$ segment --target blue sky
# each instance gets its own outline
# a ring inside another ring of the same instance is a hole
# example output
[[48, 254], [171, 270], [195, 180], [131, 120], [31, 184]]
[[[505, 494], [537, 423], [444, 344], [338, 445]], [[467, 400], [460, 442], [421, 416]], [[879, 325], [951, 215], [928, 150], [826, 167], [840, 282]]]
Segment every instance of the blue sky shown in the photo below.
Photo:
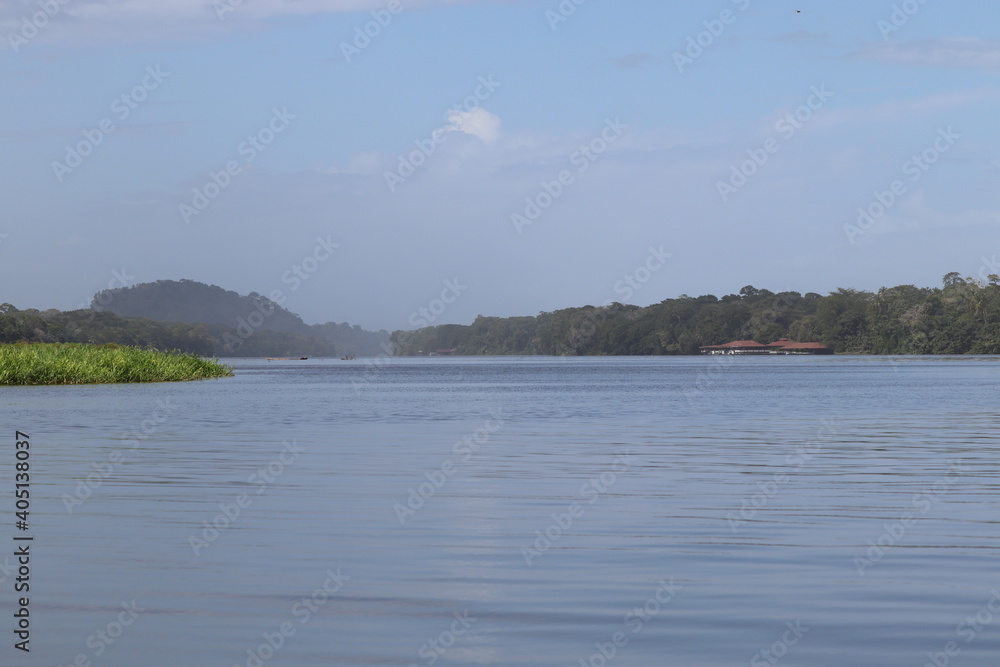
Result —
[[470, 323], [478, 314], [509, 316], [614, 300], [645, 305], [681, 295], [735, 293], [744, 285], [825, 293], [844, 286], [870, 290], [898, 284], [936, 285], [949, 270], [972, 276], [1000, 272], [993, 259], [1000, 254], [999, 7], [995, 2], [907, 2], [722, 0], [709, 2], [306, 0], [175, 0], [20, 0], [0, 5], [0, 148], [0, 291], [0, 299], [20, 307], [73, 309], [110, 284], [191, 278], [245, 293], [275, 294], [308, 322], [346, 321], [369, 328], [403, 329], [457, 283], [432, 323]]

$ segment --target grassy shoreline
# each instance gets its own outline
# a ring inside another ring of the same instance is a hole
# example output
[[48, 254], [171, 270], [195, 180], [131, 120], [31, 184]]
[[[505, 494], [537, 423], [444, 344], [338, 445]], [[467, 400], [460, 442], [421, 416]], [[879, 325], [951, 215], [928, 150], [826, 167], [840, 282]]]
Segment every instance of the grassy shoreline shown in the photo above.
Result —
[[0, 344], [0, 386], [91, 384], [184, 381], [232, 376], [232, 368], [195, 355], [121, 346], [115, 344], [95, 345], [69, 343], [18, 343], [14, 344]]

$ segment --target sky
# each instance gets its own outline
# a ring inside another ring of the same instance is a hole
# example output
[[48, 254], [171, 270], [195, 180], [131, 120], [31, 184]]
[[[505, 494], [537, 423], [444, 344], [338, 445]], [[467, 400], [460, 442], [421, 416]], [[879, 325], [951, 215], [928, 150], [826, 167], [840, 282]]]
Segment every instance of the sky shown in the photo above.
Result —
[[909, 284], [937, 287], [948, 271], [981, 278], [1000, 271], [1000, 85], [1000, 6], [993, 0], [945, 3], [940, 0], [771, 0], [296, 0], [5, 0], [0, 7], [0, 300], [22, 308], [75, 310], [101, 289], [164, 279], [190, 279], [271, 297], [310, 323], [334, 321], [390, 330], [617, 302], [644, 306], [681, 295], [730, 294], [745, 286], [816, 293]]

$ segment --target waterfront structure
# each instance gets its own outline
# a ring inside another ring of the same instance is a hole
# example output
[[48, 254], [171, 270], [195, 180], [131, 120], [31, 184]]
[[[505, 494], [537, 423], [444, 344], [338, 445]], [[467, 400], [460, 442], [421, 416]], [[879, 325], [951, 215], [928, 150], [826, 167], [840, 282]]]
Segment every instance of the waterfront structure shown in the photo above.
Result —
[[797, 342], [782, 338], [777, 341], [765, 345], [752, 340], [733, 341], [725, 344], [700, 347], [701, 353], [711, 355], [760, 355], [775, 354], [814, 355], [833, 354], [832, 350], [818, 342]]

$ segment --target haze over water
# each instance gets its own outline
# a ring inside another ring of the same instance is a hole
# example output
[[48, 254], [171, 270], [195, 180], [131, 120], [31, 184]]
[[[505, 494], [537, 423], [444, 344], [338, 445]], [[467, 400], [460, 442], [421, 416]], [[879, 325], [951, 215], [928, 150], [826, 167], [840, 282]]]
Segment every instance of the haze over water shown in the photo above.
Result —
[[[1000, 649], [996, 625], [997, 489], [998, 360], [994, 358], [837, 358], [497, 358], [271, 362], [238, 359], [234, 379], [157, 385], [2, 388], [5, 428], [31, 433], [34, 460], [33, 651], [16, 665], [69, 665], [82, 654], [96, 665], [409, 665], [413, 664], [630, 665], [925, 665], [934, 653], [957, 665], [993, 665]], [[124, 602], [142, 610], [128, 626], [115, 628]], [[122, 631], [111, 642], [99, 638], [98, 630]], [[106, 471], [116, 450], [125, 460]]]

